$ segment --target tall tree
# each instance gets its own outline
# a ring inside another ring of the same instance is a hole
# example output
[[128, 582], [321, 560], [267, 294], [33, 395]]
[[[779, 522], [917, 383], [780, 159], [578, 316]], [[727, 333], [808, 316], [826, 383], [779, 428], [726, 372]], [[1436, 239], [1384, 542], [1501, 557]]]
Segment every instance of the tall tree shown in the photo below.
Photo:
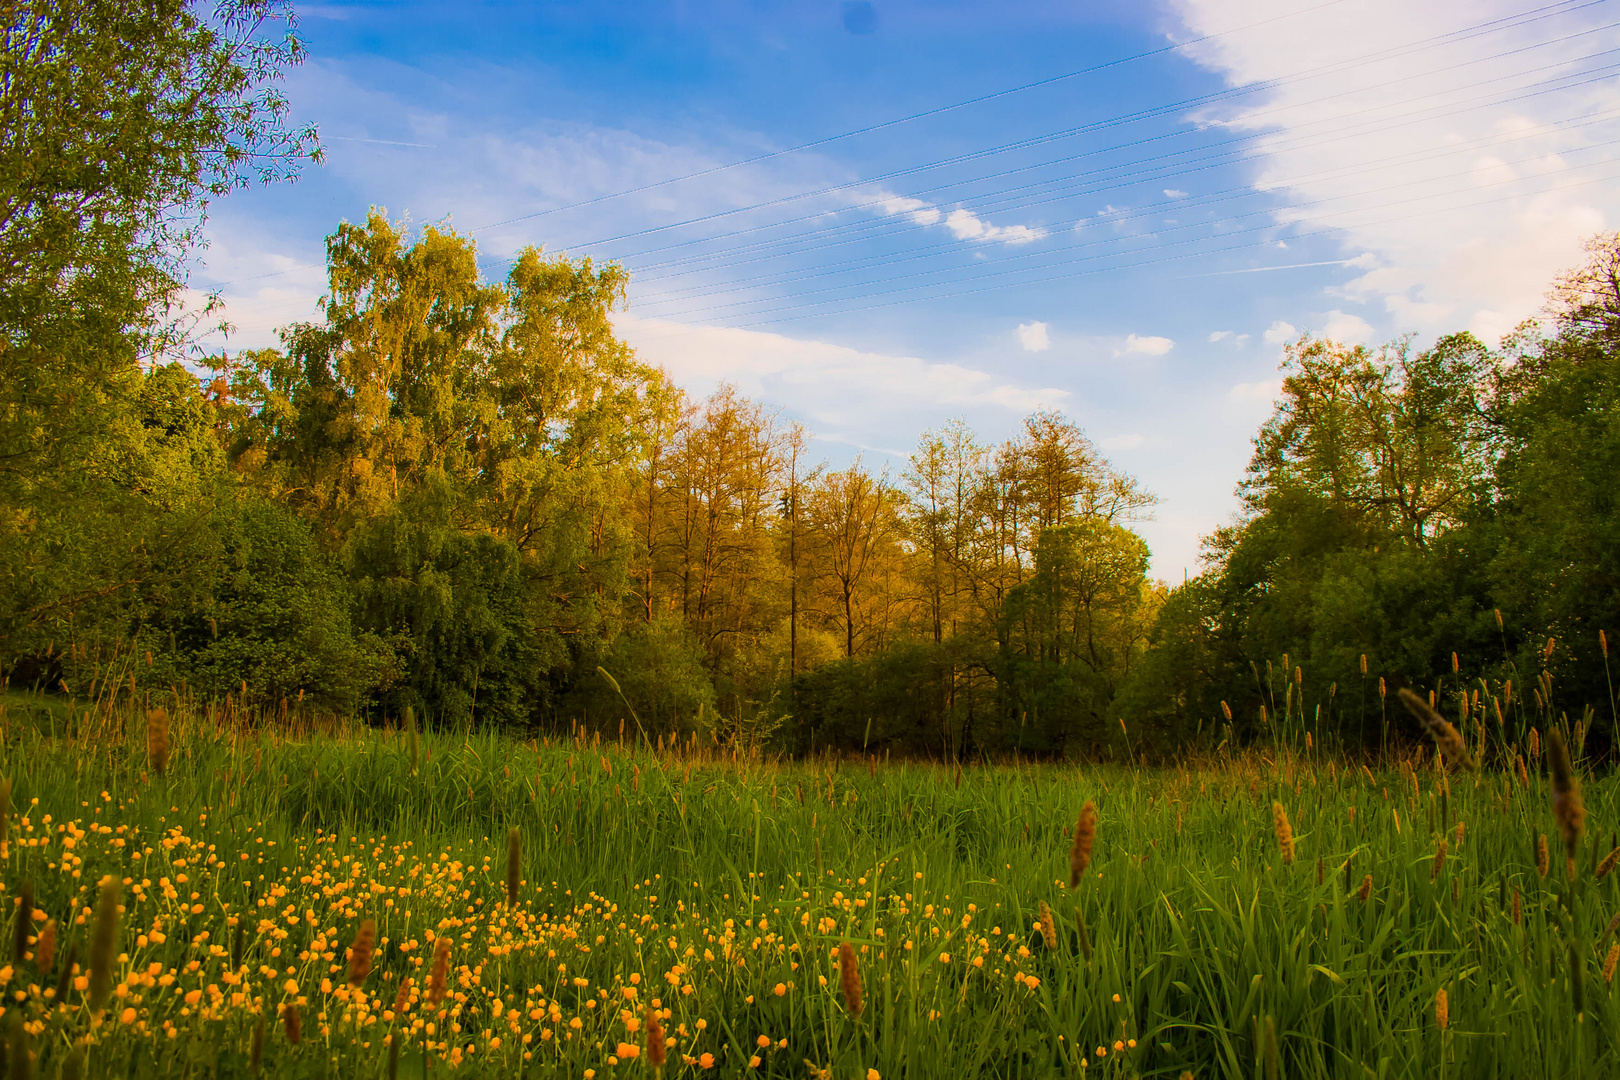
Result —
[[[178, 554], [204, 550], [183, 541], [206, 531], [207, 503], [195, 501], [198, 476], [137, 467], [168, 433], [142, 421], [147, 376], [184, 352], [188, 325], [181, 307], [185, 259], [196, 247], [207, 202], [249, 182], [287, 178], [318, 151], [312, 130], [292, 130], [276, 82], [304, 57], [288, 4], [266, 0], [221, 3], [206, 17], [181, 0], [128, 4], [97, 0], [0, 5], [0, 501], [1, 653], [14, 655], [59, 634], [87, 606], [130, 601], [140, 589], [195, 571]], [[114, 638], [130, 628], [109, 626]]]
[[886, 474], [872, 475], [858, 461], [845, 469], [826, 473], [812, 491], [808, 505], [808, 526], [816, 552], [817, 574], [831, 594], [844, 637], [846, 658], [856, 656], [858, 640], [878, 637], [887, 620], [886, 588], [890, 583], [882, 580], [885, 567], [892, 564], [902, 538], [896, 494], [891, 488]]

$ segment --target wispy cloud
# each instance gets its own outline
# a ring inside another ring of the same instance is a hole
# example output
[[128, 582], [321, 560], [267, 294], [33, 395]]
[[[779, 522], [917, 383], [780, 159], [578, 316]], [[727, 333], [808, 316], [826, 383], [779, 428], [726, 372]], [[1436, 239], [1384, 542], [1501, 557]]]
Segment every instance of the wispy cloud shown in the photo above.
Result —
[[1046, 236], [1046, 231], [1039, 227], [1023, 225], [997, 226], [989, 223], [973, 211], [962, 207], [946, 212], [936, 205], [920, 199], [893, 194], [883, 194], [876, 202], [886, 216], [904, 215], [919, 226], [931, 226], [942, 223], [957, 240], [993, 243], [1002, 243], [1014, 246], [1030, 243]]
[[[1605, 179], [1620, 126], [1620, 85], [1597, 64], [1620, 40], [1606, 6], [1586, 4], [1529, 12], [1511, 0], [1486, 0], [1464, 5], [1381, 0], [1302, 7], [1292, 0], [1171, 0], [1190, 38], [1249, 22], [1252, 28], [1190, 45], [1191, 55], [1235, 86], [1282, 79], [1256, 103], [1201, 118], [1255, 137], [1256, 187], [1275, 192], [1290, 206], [1278, 219], [1313, 230], [1336, 229], [1368, 271], [1332, 294], [1380, 308], [1403, 327], [1433, 334], [1466, 327], [1490, 341], [1539, 309], [1547, 284], [1558, 271], [1581, 261], [1581, 240], [1620, 218], [1620, 187]], [[1498, 30], [1437, 38], [1491, 20], [1502, 22]]]
[[764, 332], [642, 319], [627, 314], [616, 317], [614, 326], [643, 359], [664, 368], [675, 382], [694, 393], [705, 394], [721, 383], [728, 383], [762, 401], [790, 402], [793, 412], [808, 422], [818, 436], [856, 446], [892, 449], [899, 438], [901, 447], [948, 412], [984, 413], [987, 407], [1005, 417], [1005, 411], [1022, 414], [1038, 408], [1061, 408], [1070, 396], [1066, 390], [1025, 384], [964, 364], [858, 350], [844, 346]]

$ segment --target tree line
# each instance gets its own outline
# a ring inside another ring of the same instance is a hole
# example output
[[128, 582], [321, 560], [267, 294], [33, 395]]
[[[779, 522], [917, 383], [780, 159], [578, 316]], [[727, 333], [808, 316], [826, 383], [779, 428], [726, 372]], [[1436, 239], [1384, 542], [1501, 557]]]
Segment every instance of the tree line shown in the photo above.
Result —
[[473, 241], [442, 226], [410, 231], [381, 213], [338, 226], [327, 242], [328, 285], [316, 319], [283, 328], [279, 349], [197, 353], [182, 280], [208, 201], [250, 182], [286, 180], [319, 151], [312, 132], [291, 128], [275, 83], [303, 54], [280, 3], [243, 0], [203, 18], [181, 3], [132, 10], [86, 2], [27, 7], [7, 24], [0, 108], [0, 462], [0, 670], [11, 684], [86, 695], [118, 656], [145, 693], [180, 687], [256, 709], [306, 708], [392, 719], [408, 708], [431, 723], [615, 730], [628, 718], [657, 737], [725, 739], [804, 753], [826, 748], [939, 756], [1162, 754], [1193, 741], [1249, 741], [1274, 729], [1278, 691], [1317, 736], [1372, 747], [1388, 719], [1377, 685], [1466, 692], [1471, 678], [1510, 678], [1614, 731], [1604, 638], [1619, 608], [1620, 239], [1595, 238], [1586, 265], [1556, 282], [1544, 330], [1531, 323], [1493, 350], [1464, 333], [1419, 350], [1407, 339], [1373, 350], [1307, 337], [1289, 345], [1277, 410], [1257, 435], [1238, 519], [1206, 540], [1204, 571], [1176, 588], [1151, 580], [1140, 524], [1156, 501], [1059, 413], [1036, 412], [999, 445], [953, 420], [926, 434], [896, 470], [813, 461], [805, 428], [725, 387], [693, 401], [615, 336], [611, 316], [626, 298], [625, 270], [523, 249], [498, 282], [482, 275]]

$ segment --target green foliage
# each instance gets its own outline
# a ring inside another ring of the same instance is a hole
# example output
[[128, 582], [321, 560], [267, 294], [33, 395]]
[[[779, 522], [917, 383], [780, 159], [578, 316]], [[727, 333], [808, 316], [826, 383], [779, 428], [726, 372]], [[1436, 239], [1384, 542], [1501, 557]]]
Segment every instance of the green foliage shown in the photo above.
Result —
[[206, 568], [214, 573], [207, 594], [196, 601], [151, 611], [135, 642], [136, 648], [149, 650], [158, 658], [150, 677], [159, 684], [187, 682], [205, 696], [221, 698], [248, 686], [248, 701], [272, 705], [284, 699], [304, 699], [343, 716], [363, 706], [372, 691], [392, 680], [396, 663], [393, 649], [383, 639], [353, 629], [350, 611], [350, 586], [339, 568], [319, 547], [305, 522], [281, 506], [247, 494], [239, 495], [210, 525], [219, 548]]

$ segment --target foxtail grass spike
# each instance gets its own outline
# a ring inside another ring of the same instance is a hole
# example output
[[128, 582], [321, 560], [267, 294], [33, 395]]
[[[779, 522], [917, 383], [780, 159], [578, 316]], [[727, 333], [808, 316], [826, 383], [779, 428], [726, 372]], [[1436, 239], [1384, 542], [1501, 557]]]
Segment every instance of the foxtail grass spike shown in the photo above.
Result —
[[1450, 1019], [1449, 1002], [1446, 990], [1442, 987], [1436, 993], [1434, 1006], [1435, 1010], [1435, 1020], [1437, 1028], [1444, 1030], [1449, 1027]]
[[441, 936], [436, 940], [433, 963], [429, 979], [427, 997], [430, 1006], [436, 1007], [444, 1000], [447, 990], [451, 944], [449, 938]]
[[1075, 888], [1088, 868], [1092, 858], [1096, 832], [1097, 813], [1093, 803], [1089, 800], [1081, 809], [1075, 829], [1070, 855], [1071, 878], [1070, 887]]
[[48, 973], [54, 965], [58, 923], [55, 919], [47, 921], [36, 940], [34, 962], [36, 970], [42, 973]]
[[1475, 762], [1455, 727], [1441, 716], [1427, 701], [1407, 688], [1402, 688], [1399, 692], [1400, 699], [1423, 726], [1436, 745], [1437, 751], [1456, 763], [1470, 769], [1475, 768]]
[[106, 1006], [113, 985], [112, 968], [117, 950], [118, 928], [118, 911], [121, 893], [121, 884], [117, 878], [110, 876], [103, 880], [91, 932], [90, 957], [90, 969], [88, 981], [88, 1004], [93, 1012], [98, 1012]]
[[147, 728], [146, 733], [149, 768], [160, 778], [166, 774], [170, 755], [170, 723], [167, 709], [160, 707], [146, 711]]
[[510, 830], [507, 838], [506, 869], [505, 883], [506, 887], [507, 905], [511, 909], [517, 906], [519, 895], [521, 863], [521, 832], [519, 827], [514, 826]]
[[289, 1003], [282, 1008], [281, 1018], [284, 1033], [289, 1043], [295, 1046], [301, 1042], [301, 1016], [296, 1003]]
[[1047, 950], [1056, 950], [1058, 942], [1055, 924], [1051, 911], [1046, 901], [1042, 900], [1039, 905], [1040, 917], [1040, 932]]
[[1563, 735], [1557, 728], [1550, 728], [1547, 737], [1548, 765], [1551, 781], [1553, 813], [1566, 849], [1566, 856], [1573, 859], [1585, 822], [1585, 811], [1580, 781], [1574, 770]]
[[254, 1029], [250, 1047], [249, 1062], [249, 1071], [252, 1075], [257, 1076], [261, 1067], [265, 1029], [265, 1019], [262, 1012]]
[[407, 737], [408, 751], [411, 768], [413, 775], [418, 771], [419, 761], [419, 745], [418, 732], [415, 714], [412, 706], [406, 705], [404, 715], [404, 720]]
[[347, 974], [348, 986], [357, 987], [364, 983], [372, 968], [374, 950], [376, 942], [376, 922], [370, 918], [362, 920], [351, 949]]
[[31, 882], [25, 881], [20, 884], [13, 948], [13, 964], [20, 966], [26, 957], [31, 934], [34, 905], [34, 894]]
[[1280, 802], [1274, 801], [1272, 807], [1275, 834], [1281, 856], [1284, 863], [1291, 864], [1295, 858], [1295, 843], [1293, 831], [1285, 809]]
[[847, 941], [841, 943], [839, 949], [839, 975], [841, 992], [845, 1008], [849, 1015], [858, 1019], [864, 1010], [863, 989], [857, 957], [851, 945]]
[[0, 860], [7, 858], [8, 854], [9, 827], [12, 807], [12, 783], [10, 779], [2, 779], [0, 783]]
[[667, 1051], [665, 1036], [658, 1011], [649, 1007], [645, 1015], [646, 1044], [649, 1066], [656, 1069], [665, 1065]]

